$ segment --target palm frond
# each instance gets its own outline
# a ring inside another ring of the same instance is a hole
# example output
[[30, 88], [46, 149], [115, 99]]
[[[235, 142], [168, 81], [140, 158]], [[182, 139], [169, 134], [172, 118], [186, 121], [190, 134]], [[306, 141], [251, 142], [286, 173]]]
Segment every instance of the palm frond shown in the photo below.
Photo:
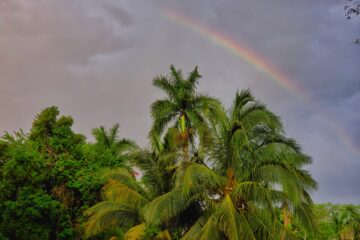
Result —
[[257, 239], [268, 240], [273, 240], [278, 239], [277, 236], [279, 236], [279, 232], [281, 232], [277, 229], [277, 225], [273, 223], [276, 222], [276, 217], [272, 215], [274, 214], [269, 214], [266, 208], [264, 209], [259, 208], [254, 211], [251, 211], [247, 213], [247, 219], [252, 230], [252, 231], [257, 238]]
[[124, 240], [140, 240], [144, 239], [146, 225], [143, 223], [138, 225], [137, 225], [131, 228], [126, 232], [124, 236]]
[[138, 213], [136, 209], [132, 209], [127, 206], [123, 206], [119, 204], [109, 201], [104, 201], [95, 205], [86, 211], [85, 215], [90, 217], [86, 223], [85, 228], [85, 236], [86, 238], [97, 235], [97, 234], [114, 229], [120, 227], [130, 227], [135, 224], [138, 218]]
[[151, 223], [157, 225], [161, 223], [166, 222], [180, 213], [188, 207], [191, 203], [191, 202], [195, 200], [196, 194], [202, 193], [202, 189], [198, 187], [198, 188], [192, 187], [188, 193], [189, 194], [184, 194], [184, 190], [181, 188], [176, 188], [171, 191], [160, 196], [156, 198], [149, 203], [144, 207], [143, 214], [144, 218], [147, 223]]
[[142, 195], [132, 189], [121, 183], [115, 180], [109, 180], [103, 189], [103, 198], [106, 200], [121, 204], [125, 204], [132, 205], [139, 207], [140, 207], [148, 203], [148, 200], [142, 196]]
[[191, 163], [186, 169], [184, 174], [182, 187], [183, 186], [184, 193], [187, 194], [193, 186], [202, 186], [206, 189], [217, 189], [221, 188], [225, 185], [226, 181], [226, 178], [218, 175], [205, 165], [196, 163]]
[[180, 69], [178, 70], [173, 66], [175, 65], [170, 65], [170, 70], [171, 76], [174, 80], [173, 79], [173, 84], [177, 84], [182, 82], [183, 81], [183, 77], [182, 72]]
[[243, 90], [239, 93], [240, 92], [236, 92], [235, 99], [234, 97], [233, 103], [229, 111], [230, 115], [230, 119], [234, 120], [238, 118], [240, 114], [241, 111], [246, 104], [255, 100], [249, 89], [245, 89], [247, 90]]
[[205, 224], [207, 220], [205, 216], [202, 216], [197, 219], [197, 220], [192, 226], [183, 236], [181, 239], [182, 240], [189, 240], [198, 239], [198, 236], [200, 232]]
[[219, 228], [229, 239], [256, 239], [248, 222], [245, 216], [241, 212], [237, 211], [230, 196], [231, 195], [226, 195], [222, 201], [217, 209], [215, 214]]
[[174, 84], [165, 76], [158, 76], [153, 79], [153, 85], [164, 91], [168, 96], [171, 100], [175, 100], [176, 98], [176, 89], [174, 88]]
[[121, 168], [118, 168], [106, 171], [105, 171], [102, 177], [103, 181], [115, 180], [120, 183], [137, 192], [144, 196], [147, 196], [147, 194], [139, 184], [134, 177], [127, 169]]
[[168, 230], [165, 230], [161, 232], [156, 236], [155, 237], [153, 240], [170, 240], [172, 239], [170, 234]]
[[202, 77], [201, 76], [198, 71], [198, 67], [196, 66], [193, 71], [190, 72], [188, 77], [187, 80], [192, 86], [194, 86], [198, 83], [198, 79]]
[[211, 216], [207, 221], [196, 235], [195, 236], [197, 237], [192, 239], [207, 240], [220, 240], [222, 239], [221, 234], [214, 216]]
[[168, 100], [156, 100], [151, 106], [151, 114], [154, 120], [152, 131], [156, 132], [157, 133], [162, 133], [167, 124], [178, 114], [178, 109], [176, 105]]
[[264, 186], [258, 182], [252, 182], [243, 182], [236, 184], [232, 194], [235, 199], [239, 198], [247, 202], [251, 202], [255, 204], [260, 207], [265, 207], [272, 215], [274, 218], [275, 211], [275, 207], [279, 204], [283, 202], [288, 200], [287, 195], [281, 191], [269, 188]]

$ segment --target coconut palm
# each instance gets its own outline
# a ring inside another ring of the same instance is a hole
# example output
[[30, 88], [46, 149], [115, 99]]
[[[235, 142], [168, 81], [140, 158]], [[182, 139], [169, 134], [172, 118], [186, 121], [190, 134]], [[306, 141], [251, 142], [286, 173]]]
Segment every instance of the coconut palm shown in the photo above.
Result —
[[151, 196], [158, 196], [164, 194], [168, 192], [173, 188], [174, 184], [174, 176], [180, 156], [180, 155], [176, 150], [176, 145], [175, 140], [170, 133], [170, 130], [161, 141], [159, 134], [154, 134], [149, 135], [151, 144], [151, 150], [146, 149], [137, 151], [132, 157], [132, 163], [130, 163], [133, 167], [139, 169], [142, 175], [141, 178], [142, 183], [147, 187], [148, 191]]
[[105, 174], [104, 178], [107, 182], [103, 189], [103, 201], [98, 203], [86, 211], [85, 215], [89, 217], [85, 227], [85, 237], [87, 238], [102, 233], [120, 228], [128, 229], [136, 225], [141, 223], [140, 216], [140, 211], [143, 205], [149, 202], [149, 199], [146, 192], [140, 184], [136, 180], [133, 175], [128, 170], [119, 168], [120, 169], [115, 169]]
[[153, 200], [145, 206], [144, 217], [147, 224], [161, 225], [172, 220], [195, 204], [200, 205], [201, 214], [192, 213], [191, 217], [196, 219], [195, 223], [180, 230], [184, 239], [274, 239], [281, 235], [282, 238], [290, 237], [290, 233], [281, 223], [276, 221], [276, 209], [281, 205], [286, 206], [286, 210], [308, 229], [312, 229], [311, 201], [308, 192], [316, 187], [316, 183], [306, 171], [300, 168], [310, 162], [310, 158], [302, 153], [300, 148], [294, 140], [284, 137], [281, 123], [278, 117], [266, 109], [264, 105], [257, 102], [248, 90], [236, 94], [235, 100], [228, 114], [224, 111], [216, 119], [208, 118], [212, 137], [211, 144], [207, 148], [208, 155], [206, 161], [208, 165], [191, 162], [187, 163], [186, 169], [182, 177], [182, 184], [171, 191]]
[[142, 239], [147, 235], [155, 237], [155, 239], [166, 239], [169, 234], [166, 229], [161, 231], [156, 228], [151, 231], [151, 225], [148, 226], [143, 223], [141, 215], [142, 208], [154, 198], [171, 190], [173, 175], [178, 157], [176, 153], [171, 152], [170, 148], [171, 144], [167, 134], [161, 142], [159, 136], [152, 135], [152, 151], [139, 149], [131, 153], [132, 161], [128, 163], [135, 169], [139, 169], [140, 173], [136, 175], [136, 170], [132, 171], [122, 168], [111, 170], [104, 174], [104, 180], [108, 182], [103, 188], [103, 201], [88, 209], [84, 214], [89, 217], [85, 227], [85, 234], [87, 238], [102, 233], [110, 232], [120, 228], [127, 231], [125, 234], [125, 239]]
[[[132, 166], [140, 169], [142, 173], [141, 181], [131, 180], [112, 180], [104, 187], [104, 201], [113, 203], [100, 203], [87, 211], [90, 216], [86, 230], [90, 235], [109, 229], [103, 226], [109, 221], [112, 227], [120, 227], [126, 230], [125, 239], [143, 239], [149, 232], [157, 239], [286, 239], [293, 237], [290, 230], [292, 219], [309, 231], [313, 231], [310, 191], [316, 188], [316, 183], [303, 167], [311, 162], [311, 158], [303, 153], [298, 144], [292, 139], [286, 138], [280, 119], [255, 99], [248, 90], [237, 93], [230, 109], [226, 112], [218, 101], [205, 95], [196, 94], [196, 86], [199, 75], [196, 67], [185, 80], [181, 72], [171, 65], [171, 75], [167, 77], [161, 76], [154, 79], [154, 85], [165, 91], [167, 97], [152, 104], [151, 111], [154, 122], [150, 133], [151, 151], [139, 150], [133, 157]], [[283, 209], [282, 222], [278, 220], [279, 208]], [[121, 213], [125, 210], [132, 213], [131, 218]], [[190, 145], [192, 156], [188, 155]], [[180, 159], [178, 151], [183, 155]], [[194, 141], [197, 136], [199, 141]]]
[[173, 65], [170, 66], [170, 76], [159, 76], [154, 78], [153, 85], [161, 89], [166, 93], [166, 97], [160, 100], [156, 100], [151, 106], [151, 114], [153, 118], [153, 124], [152, 131], [158, 134], [162, 134], [167, 126], [172, 123], [179, 132], [178, 139], [182, 147], [185, 160], [188, 160], [189, 147], [189, 143], [193, 143], [195, 134], [197, 133], [204, 132], [204, 112], [209, 111], [214, 112], [219, 104], [218, 100], [203, 94], [198, 94], [196, 91], [198, 80], [201, 76], [198, 72], [197, 66], [193, 71], [189, 73], [188, 77], [185, 80], [181, 70], [176, 69]]
[[229, 180], [234, 178], [238, 182], [252, 182], [263, 183], [263, 186], [271, 187], [278, 186], [287, 198], [281, 201], [283, 213], [283, 222], [286, 228], [290, 223], [290, 210], [308, 230], [312, 231], [312, 213], [310, 207], [312, 203], [308, 192], [316, 188], [316, 184], [307, 171], [303, 170], [302, 166], [311, 162], [311, 158], [301, 152], [301, 148], [294, 140], [284, 137], [282, 125], [280, 119], [266, 108], [263, 104], [257, 102], [249, 91], [245, 90], [237, 94], [228, 115], [223, 117], [219, 122], [221, 126], [215, 126], [213, 146], [209, 149], [211, 161], [218, 173], [225, 174], [225, 170]]

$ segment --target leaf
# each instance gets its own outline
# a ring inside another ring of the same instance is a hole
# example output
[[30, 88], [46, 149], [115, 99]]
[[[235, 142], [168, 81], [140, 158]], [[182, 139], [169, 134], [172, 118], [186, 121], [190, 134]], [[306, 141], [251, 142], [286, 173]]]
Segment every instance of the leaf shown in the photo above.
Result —
[[129, 227], [136, 223], [138, 216], [137, 210], [129, 208], [129, 206], [120, 205], [113, 202], [108, 201], [104, 201], [95, 205], [86, 211], [84, 214], [91, 217], [88, 220], [85, 225], [85, 237], [87, 238], [109, 230], [114, 229], [120, 227]]
[[106, 200], [122, 204], [126, 204], [140, 207], [148, 203], [148, 200], [141, 195], [137, 192], [123, 184], [115, 180], [109, 180], [107, 184], [103, 187], [104, 193], [103, 191], [104, 199]]
[[145, 234], [145, 229], [146, 225], [143, 223], [138, 225], [137, 225], [131, 228], [126, 232], [124, 236], [124, 240], [142, 240]]
[[243, 213], [237, 211], [231, 199], [230, 195], [225, 195], [225, 196], [215, 213], [215, 216], [217, 220], [217, 224], [222, 232], [223, 231], [226, 236], [230, 239], [238, 240], [243, 239], [255, 239], [255, 238], [247, 220]]

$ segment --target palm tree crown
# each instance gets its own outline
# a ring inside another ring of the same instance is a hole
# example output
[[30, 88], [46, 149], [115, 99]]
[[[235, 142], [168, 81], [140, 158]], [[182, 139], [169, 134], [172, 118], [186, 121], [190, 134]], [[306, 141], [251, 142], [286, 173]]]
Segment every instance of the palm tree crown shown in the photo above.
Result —
[[154, 78], [153, 85], [161, 89], [166, 93], [166, 97], [160, 100], [156, 100], [151, 106], [151, 114], [154, 120], [152, 130], [151, 132], [155, 132], [161, 135], [168, 124], [173, 123], [175, 127], [179, 132], [178, 137], [180, 144], [183, 148], [184, 153], [187, 158], [189, 141], [193, 142], [196, 131], [199, 133], [204, 126], [204, 111], [214, 111], [219, 104], [219, 101], [206, 95], [196, 93], [196, 87], [201, 76], [198, 72], [197, 66], [193, 71], [189, 73], [188, 77], [184, 79], [182, 72], [171, 65], [170, 70], [170, 76], [159, 76]]

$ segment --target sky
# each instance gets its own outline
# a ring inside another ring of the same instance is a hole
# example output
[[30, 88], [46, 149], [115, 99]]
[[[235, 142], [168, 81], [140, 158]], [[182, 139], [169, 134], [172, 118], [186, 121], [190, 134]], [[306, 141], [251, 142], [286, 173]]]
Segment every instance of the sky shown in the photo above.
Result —
[[[143, 147], [147, 144], [146, 136], [151, 124], [149, 106], [154, 100], [163, 97], [162, 92], [152, 86], [152, 78], [160, 74], [168, 74], [170, 63], [188, 73], [197, 65], [202, 76], [198, 89], [222, 100], [228, 108], [237, 90], [250, 88], [256, 97], [282, 118], [287, 135], [298, 140], [305, 152], [313, 157], [313, 164], [307, 167], [319, 184], [319, 189], [312, 194], [314, 202], [360, 203], [360, 46], [352, 45], [352, 41], [360, 36], [360, 17], [348, 20], [344, 16], [344, 0], [274, 0], [270, 1], [250, 0], [179, 0], [122, 0], [0, 0], [0, 131], [28, 130], [36, 114], [48, 106], [57, 105], [63, 115], [71, 115], [74, 119], [74, 130], [91, 138], [91, 128], [102, 126], [110, 127], [115, 123], [121, 123], [120, 136], [137, 140]], [[164, 10], [170, 10], [226, 36], [256, 55], [279, 72], [289, 81], [297, 85], [302, 90], [290, 91], [263, 72], [207, 37], [165, 16]]]

